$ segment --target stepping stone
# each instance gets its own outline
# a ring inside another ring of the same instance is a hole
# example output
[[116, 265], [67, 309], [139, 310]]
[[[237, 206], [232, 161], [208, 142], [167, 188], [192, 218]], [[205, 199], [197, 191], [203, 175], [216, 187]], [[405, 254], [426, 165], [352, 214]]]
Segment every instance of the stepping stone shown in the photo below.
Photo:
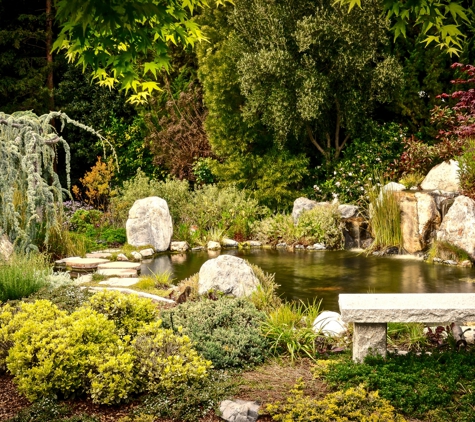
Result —
[[131, 286], [135, 284], [139, 281], [139, 278], [134, 277], [124, 278], [113, 277], [113, 278], [99, 282], [100, 285], [102, 285], [120, 287], [127, 287]]
[[111, 268], [107, 269], [99, 269], [97, 270], [97, 274], [103, 275], [109, 277], [117, 277], [122, 278], [137, 277], [138, 273], [139, 272], [135, 269], [126, 269], [114, 268]]
[[111, 253], [107, 252], [91, 252], [93, 253], [88, 253], [86, 254], [86, 258], [100, 258], [107, 259], [111, 257], [112, 255]]
[[103, 263], [97, 267], [101, 270], [106, 269], [139, 269], [141, 265], [141, 263], [133, 262], [122, 262], [118, 261], [116, 262], [111, 262]]
[[66, 258], [55, 262], [55, 264], [61, 267], [71, 268], [71, 270], [75, 270], [79, 271], [84, 270], [91, 270], [96, 268], [100, 265], [110, 262], [108, 259], [98, 258], [88, 258], [72, 257], [70, 258]]

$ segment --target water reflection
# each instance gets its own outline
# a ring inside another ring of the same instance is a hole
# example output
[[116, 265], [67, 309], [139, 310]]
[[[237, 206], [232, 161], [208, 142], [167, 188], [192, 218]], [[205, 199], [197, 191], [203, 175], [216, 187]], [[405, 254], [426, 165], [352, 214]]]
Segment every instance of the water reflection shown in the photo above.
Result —
[[303, 251], [289, 252], [285, 250], [266, 250], [254, 249], [242, 251], [235, 250], [215, 251], [211, 254], [207, 252], [197, 252], [172, 255], [164, 254], [159, 256], [151, 262], [142, 264], [142, 274], [170, 271], [176, 279], [181, 280], [197, 272], [205, 261], [220, 254], [229, 254], [241, 257], [260, 267], [265, 271], [276, 274], [276, 282], [280, 285], [279, 292], [285, 299], [304, 300], [323, 299], [323, 305], [325, 309], [338, 311], [338, 293], [454, 293], [475, 292], [475, 270], [470, 268], [453, 267], [438, 265], [430, 265], [414, 259], [401, 259], [394, 257], [368, 257], [354, 252], [344, 251]]

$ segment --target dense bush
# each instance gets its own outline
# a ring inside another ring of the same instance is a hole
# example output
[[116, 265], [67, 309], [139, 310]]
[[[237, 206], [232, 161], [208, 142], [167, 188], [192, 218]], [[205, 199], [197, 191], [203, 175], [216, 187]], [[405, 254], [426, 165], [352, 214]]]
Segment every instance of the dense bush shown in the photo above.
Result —
[[65, 284], [53, 288], [48, 286], [41, 289], [37, 292], [27, 298], [26, 301], [47, 300], [56, 305], [59, 309], [71, 313], [88, 302], [93, 293], [87, 289], [82, 288], [79, 286], [71, 284]]
[[379, 397], [378, 392], [370, 392], [362, 385], [342, 391], [338, 391], [327, 395], [324, 399], [320, 400], [304, 395], [303, 383], [298, 383], [290, 392], [290, 394], [285, 403], [278, 402], [274, 404], [270, 404], [266, 406], [266, 410], [272, 415], [272, 419], [276, 421], [309, 422], [354, 421], [374, 421], [397, 422], [403, 422], [406, 420], [402, 416], [398, 415], [393, 407], [388, 400]]
[[128, 400], [134, 394], [149, 391], [156, 392], [203, 380], [211, 363], [201, 358], [191, 345], [189, 338], [160, 328], [160, 321], [147, 324], [156, 317], [154, 305], [149, 301], [131, 299], [127, 296], [119, 294], [111, 298], [107, 296], [91, 297], [91, 304], [102, 310], [107, 316], [87, 306], [82, 307], [70, 314], [58, 308], [49, 301], [39, 300], [33, 303], [23, 303], [17, 308], [7, 305], [0, 309], [0, 366], [6, 362], [7, 369], [15, 378], [19, 390], [31, 400], [36, 400], [42, 397], [67, 397], [88, 394], [95, 403], [110, 404]]
[[475, 138], [470, 138], [465, 141], [462, 154], [458, 159], [460, 171], [459, 169], [460, 185], [462, 194], [471, 198], [475, 200]]
[[101, 291], [92, 296], [89, 300], [90, 307], [96, 311], [106, 316], [107, 319], [113, 321], [118, 331], [121, 336], [134, 336], [141, 327], [147, 323], [150, 323], [156, 320], [158, 316], [158, 310], [151, 300], [133, 295], [125, 295], [116, 291]]
[[341, 248], [343, 240], [340, 225], [340, 218], [337, 205], [329, 205], [327, 206], [319, 206], [309, 211], [304, 211], [295, 225], [291, 215], [279, 214], [255, 222], [252, 227], [253, 237], [265, 243], [275, 244], [283, 242], [289, 245], [300, 243], [306, 245], [312, 244], [317, 242], [325, 244], [328, 249], [336, 249]]
[[380, 395], [391, 403], [399, 411], [422, 420], [447, 421], [453, 421], [456, 413], [458, 421], [471, 421], [473, 417], [472, 407], [475, 403], [475, 355], [473, 351], [462, 353], [434, 351], [431, 355], [427, 354], [418, 355], [413, 353], [404, 356], [398, 355], [390, 355], [385, 359], [378, 357], [370, 357], [366, 359], [364, 364], [355, 364], [348, 359], [336, 362], [328, 367], [324, 379], [332, 386], [338, 388], [356, 387], [363, 382], [371, 391], [379, 391]]
[[224, 297], [216, 301], [206, 300], [198, 302], [187, 302], [173, 309], [162, 311], [163, 327], [175, 329], [183, 326], [183, 333], [189, 336], [198, 351], [207, 359], [211, 360], [215, 369], [235, 367], [240, 368], [262, 363], [267, 355], [268, 343], [261, 333], [260, 327], [264, 319], [264, 314], [256, 310], [253, 304], [246, 299], [228, 298]]

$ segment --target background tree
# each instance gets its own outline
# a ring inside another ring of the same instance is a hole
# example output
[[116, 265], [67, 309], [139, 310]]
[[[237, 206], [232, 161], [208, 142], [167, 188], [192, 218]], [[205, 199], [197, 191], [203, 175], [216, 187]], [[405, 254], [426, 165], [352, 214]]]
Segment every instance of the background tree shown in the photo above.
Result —
[[265, 126], [271, 129], [277, 143], [294, 142], [310, 142], [324, 157], [326, 162], [337, 159], [349, 139], [362, 131], [369, 120], [376, 105], [390, 101], [402, 84], [401, 67], [393, 56], [387, 53], [389, 41], [386, 35], [387, 27], [375, 2], [362, 9], [353, 9], [349, 14], [325, 1], [301, 1], [296, 4], [277, 0], [240, 0], [229, 18], [235, 32], [236, 63], [241, 90], [246, 100], [243, 112], [246, 119], [258, 117]]

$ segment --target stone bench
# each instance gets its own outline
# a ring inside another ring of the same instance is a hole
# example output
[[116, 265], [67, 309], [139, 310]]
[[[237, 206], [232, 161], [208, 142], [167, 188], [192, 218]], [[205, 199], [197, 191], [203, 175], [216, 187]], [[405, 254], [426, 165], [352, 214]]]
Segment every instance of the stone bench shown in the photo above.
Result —
[[443, 293], [445, 294], [339, 294], [339, 305], [342, 318], [346, 323], [354, 322], [353, 345], [353, 360], [360, 363], [369, 353], [386, 356], [387, 344], [387, 322], [409, 323], [414, 322], [438, 325], [452, 323], [461, 324], [467, 321], [475, 321], [475, 294]]

